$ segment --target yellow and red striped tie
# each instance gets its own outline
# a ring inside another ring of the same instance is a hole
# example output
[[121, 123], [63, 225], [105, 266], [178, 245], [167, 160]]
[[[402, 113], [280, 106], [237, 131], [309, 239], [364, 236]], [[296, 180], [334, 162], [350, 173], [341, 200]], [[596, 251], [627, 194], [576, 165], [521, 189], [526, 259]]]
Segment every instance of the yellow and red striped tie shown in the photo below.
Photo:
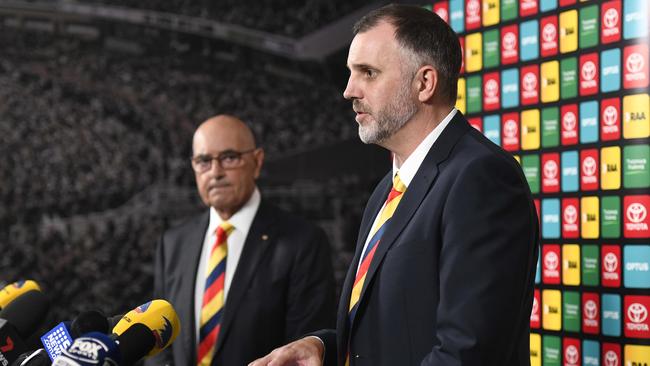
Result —
[[[393, 186], [378, 219], [370, 232], [370, 239], [361, 259], [361, 263], [358, 269], [350, 298], [349, 309], [349, 324], [351, 324], [356, 314], [360, 297], [368, 270], [372, 261], [372, 259], [390, 219], [393, 215], [406, 189], [405, 185], [400, 179], [397, 173], [393, 180]], [[346, 361], [346, 365], [349, 365], [349, 352]]]
[[214, 356], [215, 348], [219, 334], [221, 319], [224, 307], [224, 292], [225, 276], [227, 253], [227, 237], [235, 228], [225, 220], [217, 229], [216, 234], [216, 240], [211, 250], [210, 256], [206, 270], [206, 278], [200, 320], [199, 343], [197, 361], [197, 366], [209, 366]]

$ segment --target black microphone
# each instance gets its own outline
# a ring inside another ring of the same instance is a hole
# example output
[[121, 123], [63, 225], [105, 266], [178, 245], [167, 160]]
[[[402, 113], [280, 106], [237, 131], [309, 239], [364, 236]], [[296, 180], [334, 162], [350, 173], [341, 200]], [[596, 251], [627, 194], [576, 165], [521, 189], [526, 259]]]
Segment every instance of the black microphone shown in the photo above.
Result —
[[66, 321], [61, 322], [41, 337], [41, 342], [50, 359], [53, 360], [69, 347], [71, 346], [76, 338], [84, 334], [92, 332], [109, 333], [109, 320], [102, 312], [95, 310], [91, 310], [82, 312], [70, 322]]
[[117, 336], [116, 342], [118, 345], [121, 355], [121, 361], [120, 366], [130, 366], [146, 356], [156, 345], [156, 339], [154, 333], [145, 325], [141, 323], [135, 323], [125, 330], [121, 335]]
[[45, 296], [40, 291], [34, 290], [30, 290], [16, 298], [4, 308], [0, 312], [0, 364], [7, 365], [13, 362], [18, 358], [27, 350], [24, 340], [30, 336], [36, 331], [43, 321], [49, 308], [49, 304]]
[[51, 361], [46, 351], [42, 348], [37, 350], [32, 352], [25, 352], [17, 359], [10, 366], [51, 366]]

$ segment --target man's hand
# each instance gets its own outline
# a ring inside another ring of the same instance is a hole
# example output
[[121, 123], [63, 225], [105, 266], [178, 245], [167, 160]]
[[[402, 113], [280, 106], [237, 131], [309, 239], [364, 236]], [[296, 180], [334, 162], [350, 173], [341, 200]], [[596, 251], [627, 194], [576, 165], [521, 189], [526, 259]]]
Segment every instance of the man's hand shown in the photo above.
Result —
[[323, 361], [324, 347], [322, 341], [315, 337], [307, 337], [298, 340], [276, 349], [266, 356], [252, 362], [247, 366], [321, 366]]

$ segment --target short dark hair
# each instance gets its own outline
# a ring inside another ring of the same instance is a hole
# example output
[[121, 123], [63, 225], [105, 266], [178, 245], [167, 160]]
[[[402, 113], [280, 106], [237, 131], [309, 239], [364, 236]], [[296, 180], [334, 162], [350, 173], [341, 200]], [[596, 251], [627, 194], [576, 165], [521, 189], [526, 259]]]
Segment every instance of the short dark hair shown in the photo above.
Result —
[[395, 37], [400, 45], [413, 53], [421, 63], [418, 67], [428, 63], [432, 65], [438, 72], [439, 80], [443, 92], [446, 92], [449, 102], [455, 104], [457, 93], [457, 86], [462, 56], [457, 35], [446, 22], [433, 12], [418, 6], [394, 4], [390, 4], [372, 11], [359, 20], [354, 26], [353, 31], [354, 35], [367, 31], [376, 26], [383, 20], [395, 26]]

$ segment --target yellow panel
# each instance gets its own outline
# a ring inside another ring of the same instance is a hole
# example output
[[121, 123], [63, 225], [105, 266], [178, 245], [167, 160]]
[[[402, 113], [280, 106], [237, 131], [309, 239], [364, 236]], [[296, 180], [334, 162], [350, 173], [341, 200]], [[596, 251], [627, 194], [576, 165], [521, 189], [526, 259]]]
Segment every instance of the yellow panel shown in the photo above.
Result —
[[641, 366], [650, 365], [650, 346], [634, 345], [624, 345], [624, 352], [625, 366], [632, 365], [636, 365]]
[[602, 148], [600, 162], [601, 160], [601, 187], [603, 190], [620, 189], [621, 185], [621, 150], [619, 146], [614, 146], [610, 147]]
[[560, 13], [559, 19], [560, 37], [560, 52], [563, 53], [571, 52], [577, 50], [578, 44], [578, 14], [577, 10], [571, 10]]
[[562, 246], [562, 261], [563, 265], [562, 276], [563, 284], [568, 285], [580, 285], [580, 247], [575, 244], [566, 244]]
[[466, 36], [465, 41], [465, 46], [466, 50], [465, 55], [465, 67], [467, 72], [471, 72], [478, 71], [482, 69], [482, 33], [474, 33]]
[[521, 159], [519, 155], [513, 155], [514, 159], [520, 164], [521, 164]]
[[533, 109], [521, 112], [521, 127], [522, 131], [521, 144], [523, 150], [534, 150], [539, 149], [540, 145], [540, 113], [538, 109]]
[[562, 319], [561, 316], [561, 292], [558, 290], [542, 290], [542, 325], [545, 330], [561, 330]]
[[581, 200], [581, 234], [582, 238], [587, 239], [595, 239], [599, 237], [599, 202], [598, 197], [582, 197]]
[[541, 100], [543, 103], [554, 102], [559, 100], [560, 93], [559, 76], [559, 61], [550, 61], [548, 62], [542, 63], [540, 72], [541, 74]]
[[531, 366], [541, 366], [542, 364], [541, 359], [542, 361], [541, 348], [541, 336], [538, 334], [530, 333], [530, 352]]
[[647, 94], [638, 94], [623, 97], [623, 135], [625, 139], [636, 138], [645, 138], [650, 137], [650, 124], [649, 119], [650, 109], [650, 96]]
[[458, 79], [456, 107], [460, 112], [464, 114], [466, 110], [466, 82], [464, 78], [460, 78]]
[[499, 10], [500, 0], [483, 0], [483, 7], [482, 22], [483, 26], [487, 26], [494, 25], [499, 23], [500, 9]]

